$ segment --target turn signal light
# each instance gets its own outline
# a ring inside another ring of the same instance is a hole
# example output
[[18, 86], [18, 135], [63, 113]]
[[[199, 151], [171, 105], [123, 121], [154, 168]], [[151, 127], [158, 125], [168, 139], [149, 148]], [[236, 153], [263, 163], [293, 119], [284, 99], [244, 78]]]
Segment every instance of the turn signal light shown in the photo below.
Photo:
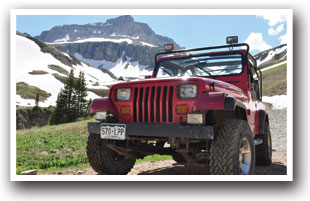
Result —
[[177, 105], [176, 108], [176, 113], [180, 115], [183, 114], [187, 114], [188, 112], [188, 106], [186, 105]]
[[120, 108], [120, 114], [123, 115], [130, 115], [131, 113], [131, 107], [125, 106], [121, 107]]

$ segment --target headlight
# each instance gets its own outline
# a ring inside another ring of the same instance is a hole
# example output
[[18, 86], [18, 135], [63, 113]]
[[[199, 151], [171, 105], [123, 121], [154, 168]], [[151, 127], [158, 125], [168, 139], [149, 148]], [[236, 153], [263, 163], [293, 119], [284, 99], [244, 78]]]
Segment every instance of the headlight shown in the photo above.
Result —
[[96, 117], [95, 115], [96, 120], [105, 120], [107, 115], [107, 112], [105, 111], [99, 111], [97, 112], [96, 113]]
[[121, 88], [117, 89], [117, 100], [124, 101], [128, 101], [130, 99], [131, 89], [129, 88]]
[[186, 85], [180, 85], [179, 92], [179, 97], [182, 98], [195, 98], [197, 95], [197, 85], [188, 84]]

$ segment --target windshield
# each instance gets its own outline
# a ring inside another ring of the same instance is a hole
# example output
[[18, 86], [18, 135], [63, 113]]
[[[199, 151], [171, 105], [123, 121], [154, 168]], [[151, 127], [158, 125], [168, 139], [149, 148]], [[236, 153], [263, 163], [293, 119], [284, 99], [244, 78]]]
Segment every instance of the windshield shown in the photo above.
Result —
[[186, 56], [182, 57], [165, 59], [161, 60], [158, 66], [158, 71], [156, 77], [212, 77], [230, 75], [237, 75], [242, 73], [242, 54], [236, 52], [231, 54], [219, 55], [219, 54], [192, 56]]

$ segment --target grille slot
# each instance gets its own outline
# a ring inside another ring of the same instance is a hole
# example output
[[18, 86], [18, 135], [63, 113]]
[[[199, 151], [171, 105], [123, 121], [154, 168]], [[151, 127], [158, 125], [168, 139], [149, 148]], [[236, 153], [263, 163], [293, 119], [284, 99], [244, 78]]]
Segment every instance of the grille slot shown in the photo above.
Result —
[[148, 86], [146, 87], [138, 87], [134, 88], [133, 107], [133, 121], [136, 122], [173, 122], [173, 100], [174, 86]]
[[138, 88], [135, 88], [134, 92], [134, 96], [133, 109], [133, 121], [136, 122], [137, 120], [137, 102], [138, 92]]
[[162, 106], [162, 121], [165, 122], [166, 122], [166, 114], [167, 116], [166, 112], [167, 108], [166, 106], [167, 92], [167, 86], [165, 86], [163, 90]]
[[148, 122], [148, 106], [149, 100], [148, 102], [149, 96], [149, 87], [147, 87], [145, 91], [144, 102], [144, 121], [147, 122]]
[[153, 122], [154, 122], [154, 114], [155, 116], [154, 112], [155, 102], [154, 103], [155, 98], [154, 100], [155, 94], [155, 87], [152, 87], [151, 90], [151, 98], [150, 103], [151, 107], [149, 108], [151, 108], [150, 115], [150, 121]]
[[169, 88], [169, 92], [168, 107], [168, 121], [171, 122], [173, 121], [173, 86], [170, 86]]
[[140, 88], [139, 99], [139, 121], [142, 122], [143, 120], [143, 110], [142, 112], [143, 106], [142, 108], [143, 94], [144, 88], [142, 87]]
[[160, 101], [161, 91], [161, 87], [159, 86], [157, 87], [157, 91], [156, 106], [156, 122], [160, 122]]

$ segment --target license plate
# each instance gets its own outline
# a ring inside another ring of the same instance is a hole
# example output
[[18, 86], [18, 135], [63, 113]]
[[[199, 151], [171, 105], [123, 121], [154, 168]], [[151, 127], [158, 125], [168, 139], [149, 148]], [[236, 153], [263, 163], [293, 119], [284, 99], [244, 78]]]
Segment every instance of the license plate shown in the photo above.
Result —
[[102, 123], [101, 126], [101, 132], [100, 130], [101, 138], [104, 139], [108, 139], [121, 140], [125, 140], [126, 134], [125, 136], [126, 130], [126, 125], [124, 124], [114, 124]]

